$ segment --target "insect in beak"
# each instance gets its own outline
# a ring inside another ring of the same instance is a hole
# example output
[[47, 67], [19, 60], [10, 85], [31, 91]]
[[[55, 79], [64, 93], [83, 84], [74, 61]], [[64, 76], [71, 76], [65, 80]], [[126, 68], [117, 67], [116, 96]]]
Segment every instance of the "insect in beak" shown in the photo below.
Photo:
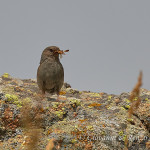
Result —
[[62, 55], [65, 55], [65, 52], [69, 52], [69, 50], [63, 50], [65, 51], [61, 50], [57, 50], [59, 51], [56, 51], [56, 53], [60, 54], [60, 58], [62, 58]]

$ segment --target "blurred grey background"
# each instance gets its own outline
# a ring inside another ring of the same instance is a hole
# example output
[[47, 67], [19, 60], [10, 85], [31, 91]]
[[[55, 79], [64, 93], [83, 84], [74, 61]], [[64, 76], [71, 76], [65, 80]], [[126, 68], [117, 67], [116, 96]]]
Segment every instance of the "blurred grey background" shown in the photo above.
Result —
[[73, 88], [80, 90], [88, 90], [96, 92], [104, 92], [118, 94], [132, 90], [136, 82], [140, 70], [142, 70], [144, 75], [143, 80], [143, 88], [150, 90], [150, 0], [126, 0], [122, 1], [118, 0], [67, 0], [27, 0], [23, 1], [17, 0], [0, 1], [0, 2], [0, 73], [1, 75], [6, 72], [15, 77], [24, 79], [31, 78], [36, 78], [36, 73], [37, 69], [43, 49], [48, 46], [55, 45], [63, 49], [70, 49], [70, 52], [65, 55], [61, 60], [65, 70], [65, 81], [71, 84]]

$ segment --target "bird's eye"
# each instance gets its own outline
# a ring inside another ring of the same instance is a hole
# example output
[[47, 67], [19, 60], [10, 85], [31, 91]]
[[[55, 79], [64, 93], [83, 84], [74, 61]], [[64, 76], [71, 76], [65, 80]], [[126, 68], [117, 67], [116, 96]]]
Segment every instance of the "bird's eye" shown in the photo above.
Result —
[[51, 50], [50, 48], [50, 52], [53, 52], [52, 48]]

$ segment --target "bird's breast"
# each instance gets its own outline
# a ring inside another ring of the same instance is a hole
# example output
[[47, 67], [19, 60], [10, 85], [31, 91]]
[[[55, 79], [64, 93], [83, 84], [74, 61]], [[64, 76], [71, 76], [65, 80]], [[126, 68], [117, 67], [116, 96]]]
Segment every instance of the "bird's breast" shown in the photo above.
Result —
[[46, 63], [46, 61], [44, 62], [40, 65], [39, 70], [40, 77], [46, 80], [54, 80], [52, 81], [58, 80], [62, 78], [64, 78], [64, 70], [62, 64], [59, 62], [51, 62], [47, 61]]

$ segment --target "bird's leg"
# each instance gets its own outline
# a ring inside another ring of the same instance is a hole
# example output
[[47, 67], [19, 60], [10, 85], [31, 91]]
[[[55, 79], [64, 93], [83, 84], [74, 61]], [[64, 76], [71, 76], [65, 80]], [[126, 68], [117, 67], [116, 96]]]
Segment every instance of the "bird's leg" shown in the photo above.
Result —
[[57, 92], [57, 97], [56, 101], [59, 101], [59, 92]]
[[42, 93], [42, 99], [44, 99], [46, 97], [45, 94]]
[[40, 91], [39, 97], [43, 100], [45, 97], [45, 92], [43, 90], [41, 93]]

